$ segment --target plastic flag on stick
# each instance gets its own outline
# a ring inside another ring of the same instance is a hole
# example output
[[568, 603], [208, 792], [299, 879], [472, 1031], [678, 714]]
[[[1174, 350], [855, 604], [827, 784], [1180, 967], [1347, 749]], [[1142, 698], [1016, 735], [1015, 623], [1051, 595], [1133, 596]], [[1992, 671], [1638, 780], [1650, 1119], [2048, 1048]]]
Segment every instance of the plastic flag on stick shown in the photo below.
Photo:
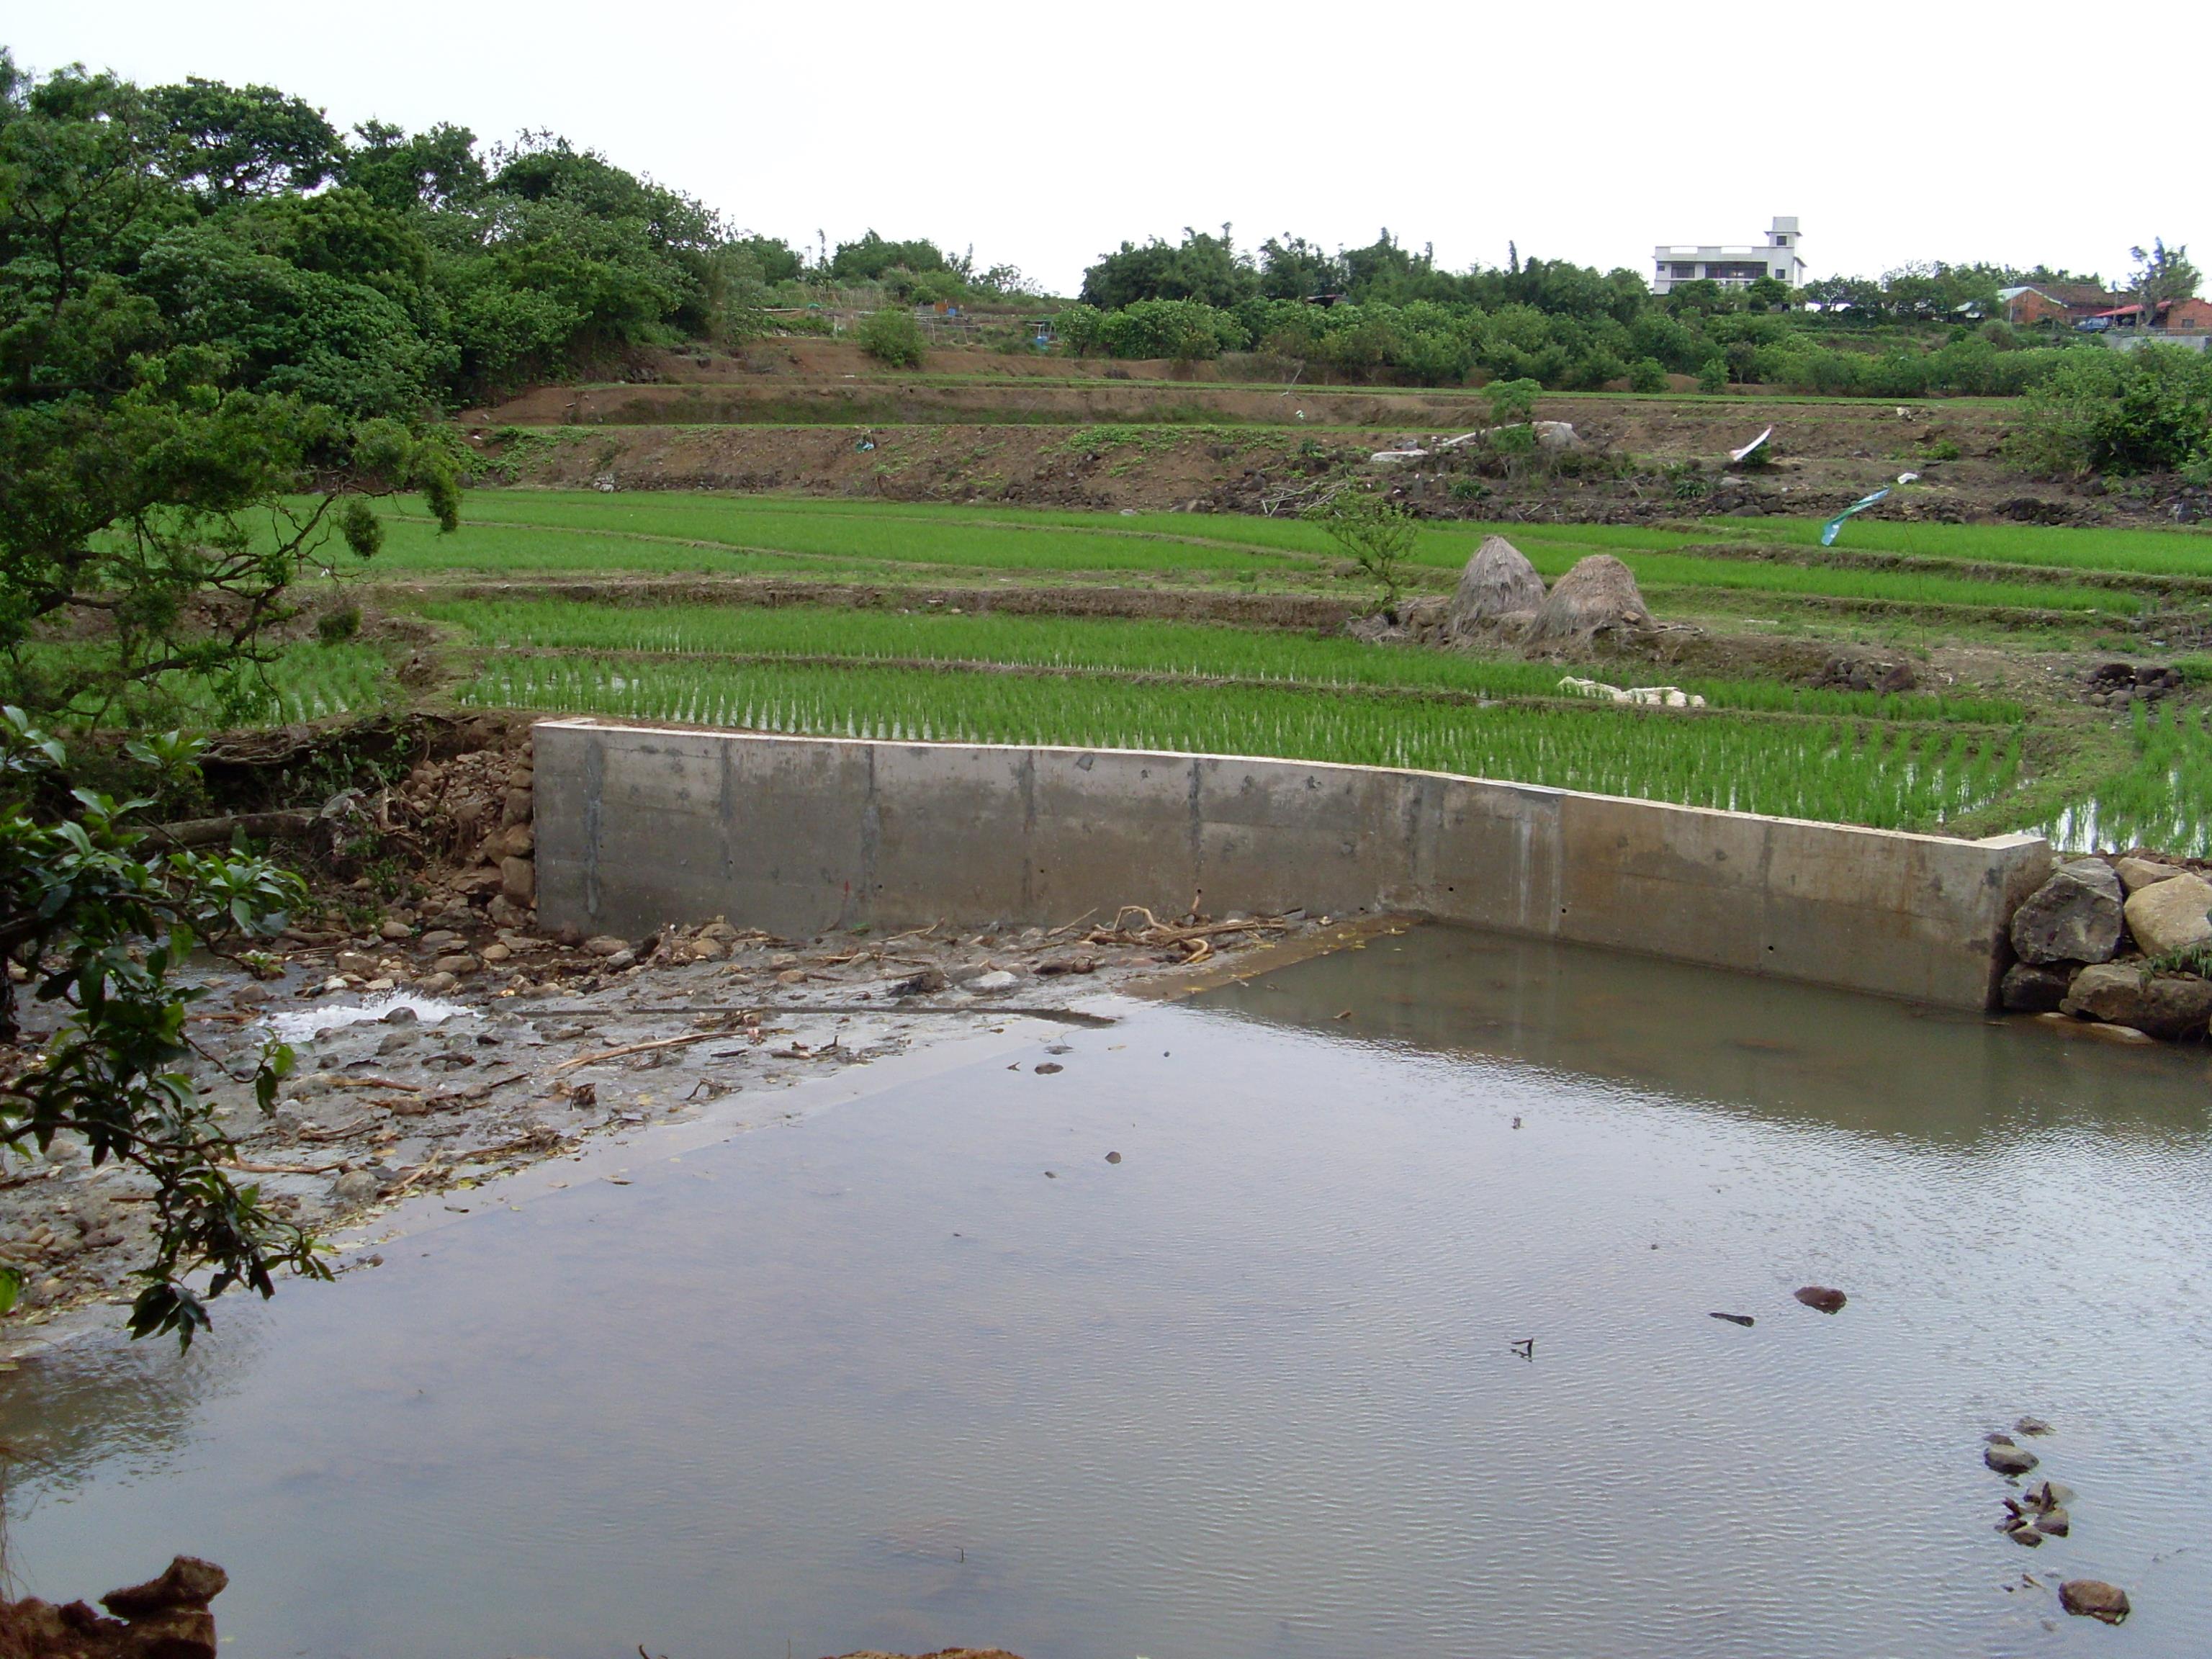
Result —
[[1819, 544], [1824, 547], [1832, 545], [1848, 519], [1886, 500], [1893, 491], [1886, 486], [1855, 502], [1824, 525]]
[[1747, 444], [1740, 448], [1729, 452], [1729, 458], [1732, 463], [1740, 463], [1766, 443], [1772, 434], [1773, 428], [1770, 425]]

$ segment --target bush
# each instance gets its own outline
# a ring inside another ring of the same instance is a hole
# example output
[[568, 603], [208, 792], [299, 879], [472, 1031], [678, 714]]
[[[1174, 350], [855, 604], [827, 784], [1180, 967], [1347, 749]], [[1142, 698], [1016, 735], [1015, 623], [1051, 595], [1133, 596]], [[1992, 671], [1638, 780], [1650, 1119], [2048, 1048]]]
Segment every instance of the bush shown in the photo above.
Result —
[[1540, 380], [1527, 377], [1493, 382], [1485, 387], [1493, 422], [1501, 426], [1524, 425], [1533, 420], [1538, 396], [1543, 389]]
[[858, 337], [863, 351], [868, 356], [894, 368], [919, 368], [923, 363], [926, 348], [921, 331], [911, 313], [902, 307], [887, 307], [871, 313], [859, 326]]
[[1670, 387], [1664, 367], [1656, 359], [1646, 357], [1638, 360], [1631, 367], [1629, 378], [1632, 392], [1647, 395], [1666, 392]]
[[1703, 361], [1697, 372], [1697, 386], [1699, 392], [1710, 395], [1723, 392], [1728, 383], [1728, 364], [1723, 357], [1712, 357]]
[[2021, 428], [2007, 447], [2024, 463], [2048, 471], [2130, 473], [2203, 468], [2212, 458], [2212, 360], [2182, 348], [2147, 346], [2124, 354], [2100, 349], [2067, 351], [2050, 374], [2028, 394]]

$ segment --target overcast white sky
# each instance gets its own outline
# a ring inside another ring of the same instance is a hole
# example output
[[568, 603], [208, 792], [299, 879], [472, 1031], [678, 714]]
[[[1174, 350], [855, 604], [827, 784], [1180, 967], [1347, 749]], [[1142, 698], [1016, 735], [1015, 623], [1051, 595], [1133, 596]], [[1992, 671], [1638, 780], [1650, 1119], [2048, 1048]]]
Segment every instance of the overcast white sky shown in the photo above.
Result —
[[343, 127], [374, 116], [413, 129], [450, 119], [490, 140], [547, 126], [705, 200], [740, 225], [788, 239], [926, 235], [1072, 291], [1085, 263], [1119, 241], [1232, 222], [1241, 246], [1288, 231], [1331, 245], [1368, 242], [1383, 225], [1455, 268], [1533, 253], [1645, 271], [1655, 241], [1755, 241], [1775, 214], [1798, 215], [1814, 273], [1872, 274], [1911, 258], [2037, 260], [2119, 276], [2130, 245], [2160, 235], [2212, 257], [2212, 194], [2194, 183], [2204, 141], [2191, 96], [2106, 56], [2072, 52], [2083, 15], [2052, 3], [1866, 0], [1856, 5], [1475, 4], [1123, 3], [1048, 8], [710, 3], [697, 0], [303, 7], [295, 0], [0, 0], [0, 38], [27, 67], [82, 61], [152, 83], [191, 75], [276, 85], [322, 107]]

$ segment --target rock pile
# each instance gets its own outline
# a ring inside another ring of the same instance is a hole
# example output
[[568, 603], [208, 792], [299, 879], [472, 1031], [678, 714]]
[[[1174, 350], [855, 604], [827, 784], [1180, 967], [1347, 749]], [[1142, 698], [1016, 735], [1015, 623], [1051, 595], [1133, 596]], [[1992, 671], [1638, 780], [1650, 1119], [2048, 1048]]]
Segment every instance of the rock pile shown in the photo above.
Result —
[[2064, 864], [2020, 907], [2012, 919], [2009, 939], [2019, 960], [2005, 973], [2001, 994], [2005, 1008], [2063, 1019], [2078, 1019], [2167, 1041], [2205, 1036], [2212, 1022], [2212, 980], [2191, 969], [2184, 953], [2212, 945], [2212, 883], [2176, 865], [2136, 854], [2118, 859], [2081, 858]]
[[2094, 707], [2123, 707], [2132, 701], [2154, 701], [2182, 687], [2184, 677], [2175, 667], [2112, 661], [2096, 665], [2083, 677], [2083, 700]]

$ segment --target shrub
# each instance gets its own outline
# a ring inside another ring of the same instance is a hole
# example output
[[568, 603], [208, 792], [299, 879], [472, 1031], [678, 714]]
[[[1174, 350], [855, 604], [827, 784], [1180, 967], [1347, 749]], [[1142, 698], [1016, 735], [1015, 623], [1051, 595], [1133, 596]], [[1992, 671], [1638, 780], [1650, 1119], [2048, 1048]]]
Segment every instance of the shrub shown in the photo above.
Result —
[[1493, 382], [1485, 387], [1493, 422], [1502, 426], [1524, 425], [1533, 420], [1538, 396], [1543, 388], [1539, 380], [1525, 377]]
[[1698, 392], [1710, 395], [1723, 392], [1728, 382], [1728, 363], [1723, 356], [1705, 359], [1697, 371], [1697, 385]]
[[1645, 395], [1661, 393], [1669, 390], [1669, 384], [1664, 367], [1655, 358], [1644, 357], [1635, 362], [1630, 368], [1630, 386], [1633, 392]]
[[863, 351], [868, 356], [894, 368], [918, 368], [922, 365], [926, 348], [921, 331], [911, 313], [902, 307], [886, 307], [872, 313], [860, 323], [857, 335]]

